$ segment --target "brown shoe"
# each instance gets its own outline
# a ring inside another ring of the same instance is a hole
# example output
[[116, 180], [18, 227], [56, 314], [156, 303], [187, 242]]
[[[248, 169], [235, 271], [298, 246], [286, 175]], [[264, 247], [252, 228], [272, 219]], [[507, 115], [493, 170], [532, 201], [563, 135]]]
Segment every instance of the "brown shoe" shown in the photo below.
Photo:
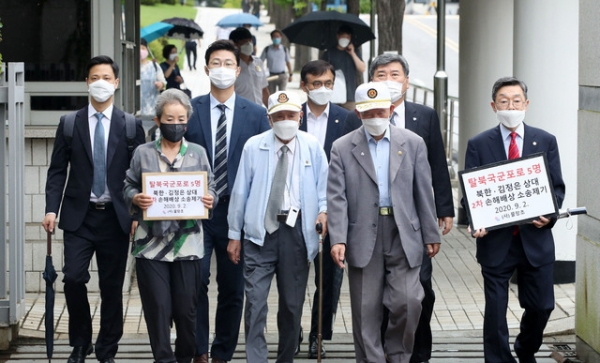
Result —
[[208, 353], [206, 353], [199, 356], [194, 357], [193, 363], [208, 363]]
[[211, 361], [211, 363], [226, 363], [228, 362], [219, 358], [213, 357]]

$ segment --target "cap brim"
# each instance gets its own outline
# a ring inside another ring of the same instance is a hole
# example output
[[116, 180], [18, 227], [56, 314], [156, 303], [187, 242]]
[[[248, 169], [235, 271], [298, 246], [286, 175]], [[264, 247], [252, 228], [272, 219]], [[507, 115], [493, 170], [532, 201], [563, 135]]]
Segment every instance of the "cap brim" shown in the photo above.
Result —
[[391, 105], [391, 100], [382, 100], [378, 101], [368, 101], [357, 103], [355, 107], [357, 111], [362, 112], [373, 109], [389, 109]]
[[284, 104], [278, 104], [272, 107], [268, 110], [268, 114], [273, 114], [280, 111], [289, 111], [300, 112], [302, 109], [300, 105], [293, 104], [291, 103], [286, 103]]

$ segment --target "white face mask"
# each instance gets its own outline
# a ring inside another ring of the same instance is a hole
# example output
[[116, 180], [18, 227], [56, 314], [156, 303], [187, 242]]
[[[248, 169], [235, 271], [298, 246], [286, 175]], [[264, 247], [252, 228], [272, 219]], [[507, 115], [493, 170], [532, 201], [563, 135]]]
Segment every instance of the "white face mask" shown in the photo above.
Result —
[[350, 43], [350, 39], [346, 38], [342, 38], [338, 39], [338, 45], [343, 48], [346, 48]]
[[236, 69], [233, 69], [224, 67], [215, 68], [209, 69], [209, 79], [213, 85], [220, 89], [227, 89], [235, 83], [236, 79]]
[[402, 91], [403, 85], [403, 83], [395, 82], [397, 81], [386, 80], [385, 82], [389, 90], [391, 97], [392, 104], [393, 103], [401, 99], [404, 94], [403, 89]]
[[276, 136], [281, 140], [285, 141], [293, 139], [296, 135], [299, 128], [299, 122], [294, 120], [283, 120], [281, 121], [273, 122], [272, 128]]
[[309, 90], [308, 95], [311, 101], [318, 105], [324, 105], [328, 103], [332, 97], [333, 91], [332, 89], [329, 89], [324, 86], [321, 87], [313, 90]]
[[373, 136], [379, 136], [384, 134], [389, 125], [389, 118], [371, 118], [369, 119], [362, 119], [362, 123], [369, 134]]
[[497, 110], [496, 114], [497, 120], [507, 128], [512, 129], [516, 128], [521, 124], [524, 119], [525, 115], [525, 111], [521, 110]]
[[240, 52], [245, 55], [248, 56], [252, 55], [254, 48], [253, 44], [250, 42], [245, 44], [240, 47]]
[[107, 101], [110, 97], [114, 95], [115, 89], [115, 85], [104, 80], [100, 79], [88, 85], [88, 90], [91, 97], [96, 101], [101, 103]]
[[170, 61], [174, 61], [177, 56], [178, 56], [177, 53], [173, 53], [169, 55], [169, 59]]

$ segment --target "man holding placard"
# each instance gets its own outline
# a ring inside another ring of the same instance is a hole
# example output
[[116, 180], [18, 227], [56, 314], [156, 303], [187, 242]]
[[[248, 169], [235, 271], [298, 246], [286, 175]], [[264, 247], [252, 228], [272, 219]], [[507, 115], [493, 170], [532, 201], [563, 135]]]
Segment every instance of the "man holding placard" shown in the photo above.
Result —
[[[551, 230], [556, 221], [556, 215], [551, 218], [541, 216], [529, 223], [508, 226], [491, 230], [480, 228], [472, 232], [477, 241], [477, 258], [482, 270], [486, 303], [484, 322], [484, 349], [485, 361], [491, 363], [516, 362], [511, 353], [506, 315], [509, 281], [514, 271], [518, 271], [519, 303], [525, 310], [521, 320], [520, 332], [515, 341], [514, 348], [520, 363], [536, 362], [534, 355], [542, 344], [543, 331], [554, 307], [553, 270], [555, 257], [554, 242]], [[556, 138], [546, 131], [523, 124], [529, 103], [526, 84], [512, 76], [498, 79], [493, 87], [491, 106], [501, 124], [472, 138], [468, 142], [465, 160], [465, 170], [540, 153], [546, 156], [550, 186], [552, 186], [557, 206], [561, 206], [565, 193], [565, 186], [562, 178], [559, 153]]]

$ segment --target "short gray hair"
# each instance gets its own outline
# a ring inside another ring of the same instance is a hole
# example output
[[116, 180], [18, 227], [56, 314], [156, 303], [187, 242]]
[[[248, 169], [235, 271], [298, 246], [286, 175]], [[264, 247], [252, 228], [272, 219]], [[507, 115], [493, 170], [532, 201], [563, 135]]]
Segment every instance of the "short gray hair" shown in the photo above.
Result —
[[377, 69], [378, 68], [394, 62], [400, 63], [404, 71], [405, 78], [409, 75], [409, 66], [407, 61], [402, 55], [389, 53], [384, 53], [374, 58], [370, 66], [369, 71], [369, 79], [373, 81], [374, 74]]
[[528, 88], [526, 84], [522, 81], [514, 77], [502, 77], [495, 82], [492, 89], [492, 100], [494, 103], [498, 92], [502, 87], [509, 86], [518, 85], [522, 90], [524, 94], [525, 99], [528, 100]]
[[189, 97], [181, 90], [172, 88], [173, 89], [168, 89], [161, 93], [158, 98], [156, 103], [155, 110], [156, 117], [160, 120], [162, 115], [164, 111], [164, 107], [169, 104], [180, 104], [186, 109], [188, 120], [191, 116], [193, 111]]

